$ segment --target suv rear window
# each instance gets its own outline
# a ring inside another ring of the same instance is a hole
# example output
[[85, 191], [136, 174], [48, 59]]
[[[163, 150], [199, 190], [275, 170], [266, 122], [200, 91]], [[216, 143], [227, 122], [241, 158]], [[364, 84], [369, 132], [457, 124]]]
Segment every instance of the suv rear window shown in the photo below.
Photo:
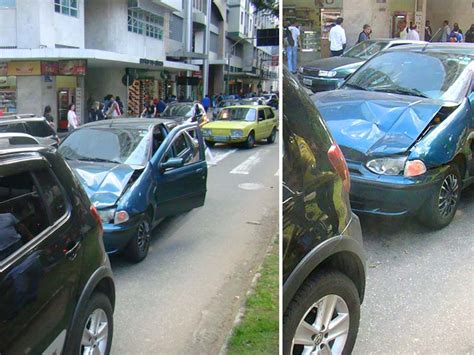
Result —
[[22, 123], [10, 123], [6, 124], [0, 124], [0, 133], [27, 133], [25, 125]]
[[53, 130], [46, 121], [29, 121], [31, 122], [27, 122], [27, 125], [28, 133], [33, 136], [40, 137], [46, 137], [51, 136], [55, 134]]

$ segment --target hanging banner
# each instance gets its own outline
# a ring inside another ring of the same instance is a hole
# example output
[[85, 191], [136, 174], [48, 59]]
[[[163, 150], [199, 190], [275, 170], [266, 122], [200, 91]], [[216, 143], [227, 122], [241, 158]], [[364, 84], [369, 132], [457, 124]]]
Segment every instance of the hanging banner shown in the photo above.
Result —
[[59, 66], [58, 62], [46, 61], [42, 61], [41, 64], [41, 75], [48, 76], [54, 76], [58, 75], [59, 71]]
[[59, 61], [59, 70], [58, 75], [66, 75], [64, 76], [70, 75], [74, 76], [85, 75], [86, 73], [86, 61], [84, 60], [62, 60], [64, 61]]
[[11, 76], [26, 76], [41, 75], [41, 66], [39, 61], [23, 61], [21, 62], [9, 62], [8, 65], [8, 75]]

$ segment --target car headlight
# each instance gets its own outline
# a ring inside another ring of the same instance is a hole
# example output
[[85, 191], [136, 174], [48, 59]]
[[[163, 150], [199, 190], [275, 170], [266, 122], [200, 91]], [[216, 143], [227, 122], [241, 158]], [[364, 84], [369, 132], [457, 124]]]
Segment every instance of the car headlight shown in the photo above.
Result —
[[129, 216], [127, 212], [122, 210], [118, 211], [117, 212], [115, 208], [110, 208], [112, 209], [97, 210], [98, 213], [103, 223], [106, 224], [112, 223], [117, 224], [123, 223], [129, 220]]
[[241, 130], [231, 130], [230, 133], [231, 133], [231, 137], [242, 137], [243, 135], [243, 131]]
[[404, 171], [406, 161], [408, 157], [392, 157], [388, 158], [379, 158], [371, 160], [366, 163], [366, 167], [371, 171], [377, 174], [386, 175], [398, 175]]
[[337, 72], [335, 71], [330, 71], [320, 70], [318, 74], [321, 77], [333, 77], [337, 75]]
[[210, 136], [212, 135], [212, 131], [209, 129], [202, 129], [202, 132], [203, 136]]

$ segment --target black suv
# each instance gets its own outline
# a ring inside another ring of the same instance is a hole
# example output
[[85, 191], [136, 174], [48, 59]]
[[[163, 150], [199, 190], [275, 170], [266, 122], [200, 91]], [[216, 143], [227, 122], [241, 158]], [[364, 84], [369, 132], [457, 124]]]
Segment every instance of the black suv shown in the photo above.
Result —
[[283, 78], [284, 107], [283, 112], [283, 312], [283, 354], [318, 353], [349, 354], [354, 347], [359, 325], [360, 310], [365, 288], [365, 261], [359, 220], [351, 211], [349, 200], [349, 175], [346, 163], [341, 151], [330, 135], [318, 111], [296, 79], [285, 68]]
[[0, 133], [21, 133], [28, 134], [36, 138], [40, 144], [49, 146], [58, 147], [59, 143], [59, 138], [54, 130], [44, 117], [37, 117], [32, 114], [21, 114], [23, 115], [4, 116], [0, 117]]
[[113, 331], [113, 312], [115, 300], [115, 289], [112, 273], [102, 240], [102, 226], [100, 217], [70, 169], [54, 148], [35, 145], [17, 145], [2, 133], [0, 148], [0, 354], [55, 354], [109, 353]]

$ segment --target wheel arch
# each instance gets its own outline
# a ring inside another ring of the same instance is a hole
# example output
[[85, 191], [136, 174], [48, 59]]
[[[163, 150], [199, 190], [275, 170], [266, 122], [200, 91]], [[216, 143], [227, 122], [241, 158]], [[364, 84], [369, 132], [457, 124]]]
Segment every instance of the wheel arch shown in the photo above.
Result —
[[361, 303], [363, 302], [365, 290], [365, 280], [366, 276], [363, 247], [353, 239], [346, 237], [338, 236], [330, 239], [319, 245], [310, 252], [296, 267], [290, 275], [283, 286], [283, 312], [285, 312], [292, 299], [307, 279], [324, 270], [329, 270], [340, 271], [352, 280], [357, 288]]

